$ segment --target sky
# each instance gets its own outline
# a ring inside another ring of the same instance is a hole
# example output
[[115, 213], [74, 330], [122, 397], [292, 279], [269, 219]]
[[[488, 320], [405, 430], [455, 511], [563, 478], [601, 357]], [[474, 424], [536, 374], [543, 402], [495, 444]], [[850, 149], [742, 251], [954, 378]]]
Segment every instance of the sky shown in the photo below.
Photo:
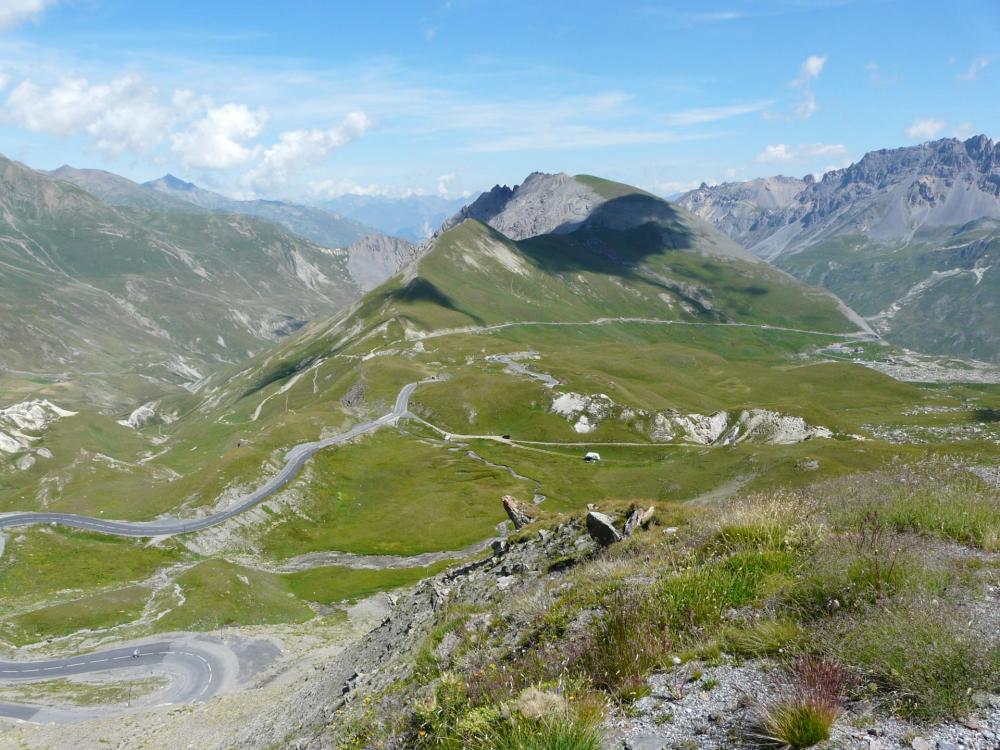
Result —
[[699, 185], [777, 174], [800, 176], [846, 166], [870, 150], [903, 146], [941, 137], [1000, 136], [1000, 2], [993, 0], [703, 0], [689, 2], [421, 0], [390, 2], [174, 0], [0, 0], [0, 152], [38, 169], [64, 165], [105, 169], [142, 182], [168, 172], [235, 197], [280, 197], [316, 202], [346, 193], [399, 196], [422, 194], [458, 197], [499, 184], [517, 184], [532, 171], [598, 174], [668, 195]]

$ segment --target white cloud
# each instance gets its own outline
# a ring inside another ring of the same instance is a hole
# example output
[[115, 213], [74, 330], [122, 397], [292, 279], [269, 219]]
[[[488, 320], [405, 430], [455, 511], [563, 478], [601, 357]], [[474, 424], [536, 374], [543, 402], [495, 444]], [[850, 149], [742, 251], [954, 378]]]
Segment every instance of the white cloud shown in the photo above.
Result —
[[264, 150], [260, 162], [244, 175], [242, 180], [245, 184], [256, 187], [277, 187], [287, 184], [289, 178], [305, 168], [319, 163], [332, 151], [362, 136], [372, 125], [370, 118], [362, 112], [351, 112], [340, 123], [326, 130], [319, 129], [286, 131], [280, 134], [277, 143]]
[[971, 122], [962, 122], [955, 126], [953, 133], [954, 137], [961, 140], [965, 140], [975, 135], [976, 135], [976, 130]]
[[812, 80], [816, 79], [820, 75], [824, 68], [828, 58], [826, 55], [810, 55], [801, 65], [798, 77], [792, 81], [789, 85], [797, 88], [803, 88], [808, 86]]
[[818, 78], [824, 69], [829, 58], [825, 55], [810, 55], [801, 63], [798, 76], [788, 83], [789, 87], [801, 90], [801, 98], [787, 112], [763, 112], [764, 119], [772, 121], [786, 121], [795, 119], [804, 120], [811, 118], [820, 108], [816, 96], [812, 90], [812, 82]]
[[754, 158], [758, 163], [777, 162], [787, 162], [798, 161], [811, 158], [823, 158], [846, 157], [848, 152], [846, 146], [842, 144], [808, 143], [795, 146], [781, 143], [768, 145]]
[[866, 64], [865, 68], [869, 74], [869, 81], [873, 86], [880, 87], [891, 86], [899, 81], [899, 76], [893, 73], [886, 73], [878, 63], [873, 61]]
[[703, 124], [727, 119], [745, 114], [758, 112], [769, 106], [772, 102], [765, 101], [725, 106], [702, 108], [697, 108], [669, 113], [664, 118], [667, 124], [673, 126], [687, 126]]
[[818, 111], [819, 107], [815, 94], [810, 89], [804, 92], [802, 100], [795, 106], [795, 113], [798, 118], [803, 120], [808, 119], [814, 115]]
[[219, 107], [211, 108], [187, 130], [172, 136], [172, 150], [187, 167], [225, 169], [245, 164], [257, 154], [259, 148], [248, 144], [262, 132], [268, 114], [262, 109], [253, 111], [243, 104], [228, 103]]
[[972, 81], [976, 79], [979, 73], [987, 67], [992, 60], [986, 56], [979, 56], [973, 60], [968, 68], [965, 72], [957, 74], [956, 79], [964, 81]]
[[436, 193], [442, 197], [448, 197], [452, 194], [451, 187], [452, 183], [457, 179], [457, 175], [453, 173], [440, 175], [437, 182]]
[[947, 123], [941, 120], [932, 118], [925, 118], [917, 120], [904, 130], [905, 137], [915, 140], [925, 141], [934, 139], [947, 128]]
[[755, 161], [760, 162], [791, 161], [795, 159], [795, 153], [793, 149], [786, 144], [772, 144], [768, 145], [756, 156]]
[[13, 27], [23, 22], [40, 16], [46, 8], [55, 4], [58, 0], [1, 0], [0, 5], [0, 31]]
[[65, 137], [87, 133], [100, 153], [115, 157], [126, 151], [149, 154], [162, 142], [177, 116], [174, 107], [162, 103], [157, 89], [136, 75], [126, 75], [103, 84], [92, 84], [83, 78], [64, 80], [51, 88], [44, 88], [29, 80], [21, 82], [7, 96], [4, 116], [30, 131]]

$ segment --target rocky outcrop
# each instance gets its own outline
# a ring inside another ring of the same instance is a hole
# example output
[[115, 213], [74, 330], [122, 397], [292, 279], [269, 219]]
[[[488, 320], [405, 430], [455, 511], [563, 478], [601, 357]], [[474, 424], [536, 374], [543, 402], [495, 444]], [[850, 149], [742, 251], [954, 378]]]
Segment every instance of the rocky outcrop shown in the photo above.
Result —
[[[0, 409], [0, 459], [4, 454], [15, 455], [22, 454], [33, 449], [35, 453], [44, 458], [51, 458], [52, 454], [48, 449], [36, 447], [42, 434], [53, 422], [66, 417], [74, 416], [76, 412], [64, 410], [46, 399], [22, 402]], [[34, 458], [22, 456], [16, 465], [21, 471], [30, 468], [35, 462]]]
[[532, 517], [526, 512], [518, 501], [513, 496], [507, 495], [502, 498], [503, 508], [516, 529], [520, 529], [532, 522]]
[[405, 240], [380, 234], [370, 234], [357, 241], [348, 248], [347, 268], [353, 280], [362, 291], [368, 291], [378, 286], [396, 273], [420, 254], [418, 246]]
[[627, 538], [631, 536], [637, 529], [647, 527], [652, 520], [656, 509], [653, 505], [645, 509], [637, 508], [633, 508], [629, 513], [623, 528], [623, 536]]
[[445, 230], [470, 217], [489, 225], [515, 241], [547, 233], [571, 231], [585, 221], [606, 200], [591, 188], [567, 174], [548, 174], [536, 172], [529, 175], [522, 184], [513, 188], [497, 185], [464, 208], [444, 225]]
[[749, 441], [774, 444], [792, 444], [815, 438], [833, 438], [833, 432], [826, 427], [810, 425], [801, 417], [781, 414], [767, 409], [745, 409], [738, 412], [720, 411], [710, 414], [691, 413], [687, 414], [672, 410], [658, 412], [619, 406], [607, 395], [602, 393], [589, 395], [571, 392], [554, 394], [550, 410], [571, 422], [575, 432], [583, 434], [594, 432], [603, 421], [617, 419], [643, 432], [656, 442], [680, 442], [718, 446], [731, 445]]
[[588, 532], [595, 541], [601, 546], [605, 547], [615, 543], [621, 541], [623, 537], [616, 527], [613, 519], [609, 516], [598, 511], [589, 511], [586, 517], [586, 525]]

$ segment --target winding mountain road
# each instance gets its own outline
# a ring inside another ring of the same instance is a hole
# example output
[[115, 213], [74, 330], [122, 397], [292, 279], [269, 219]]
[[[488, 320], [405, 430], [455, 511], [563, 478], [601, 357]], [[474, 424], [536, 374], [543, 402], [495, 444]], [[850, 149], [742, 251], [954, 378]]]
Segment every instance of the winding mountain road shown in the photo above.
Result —
[[395, 423], [408, 412], [409, 398], [421, 383], [436, 382], [437, 378], [432, 378], [407, 384], [400, 390], [392, 411], [374, 420], [361, 423], [342, 433], [321, 440], [295, 445], [285, 456], [285, 464], [280, 471], [257, 489], [241, 498], [236, 503], [217, 513], [195, 519], [174, 519], [166, 518], [148, 522], [115, 521], [74, 514], [41, 512], [17, 512], [0, 515], [0, 529], [37, 524], [55, 524], [120, 536], [145, 538], [167, 536], [198, 531], [221, 523], [240, 514], [261, 502], [288, 484], [298, 473], [309, 458], [319, 451], [331, 446], [345, 443], [361, 435]]
[[[135, 678], [153, 673], [167, 674], [171, 678], [167, 687], [154, 693], [150, 698], [158, 705], [192, 703], [205, 700], [219, 693], [232, 678], [233, 669], [217, 650], [188, 641], [162, 641], [118, 648], [65, 658], [40, 661], [0, 662], [0, 682], [31, 682], [94, 673], [131, 670]], [[0, 702], [0, 717], [37, 722], [67, 722], [107, 715], [110, 706], [63, 708]], [[151, 700], [140, 700], [137, 704], [148, 704]], [[111, 710], [121, 710], [120, 706]]]

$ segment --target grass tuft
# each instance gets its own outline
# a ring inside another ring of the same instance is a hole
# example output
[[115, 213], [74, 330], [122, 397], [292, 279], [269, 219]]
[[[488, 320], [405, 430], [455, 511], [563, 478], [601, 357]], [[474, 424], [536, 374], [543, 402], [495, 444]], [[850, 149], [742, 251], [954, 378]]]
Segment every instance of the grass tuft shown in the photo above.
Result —
[[802, 748], [809, 747], [829, 739], [832, 728], [841, 712], [841, 694], [847, 681], [847, 675], [843, 668], [831, 661], [808, 656], [798, 662], [788, 671], [789, 685], [783, 696], [763, 709], [759, 721], [760, 727], [758, 737], [764, 744], [786, 748]]

